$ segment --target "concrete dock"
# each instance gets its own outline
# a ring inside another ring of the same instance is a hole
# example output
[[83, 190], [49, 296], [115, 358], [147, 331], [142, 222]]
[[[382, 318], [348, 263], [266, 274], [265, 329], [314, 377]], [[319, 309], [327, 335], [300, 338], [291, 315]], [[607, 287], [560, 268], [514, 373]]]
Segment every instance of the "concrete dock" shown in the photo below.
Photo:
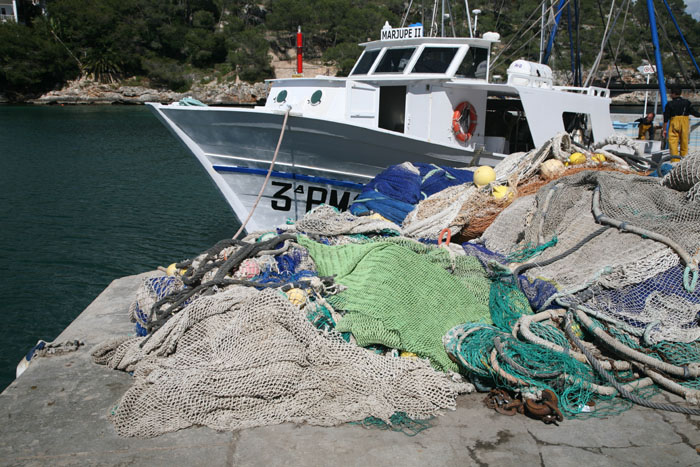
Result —
[[[219, 432], [206, 428], [192, 428], [150, 439], [120, 438], [106, 417], [132, 383], [132, 376], [93, 363], [89, 352], [93, 346], [111, 337], [134, 333], [126, 312], [142, 276], [130, 276], [113, 282], [55, 341], [82, 340], [87, 344], [76, 352], [59, 356], [37, 358], [21, 377], [14, 381], [0, 396], [0, 465], [169, 465], [302, 465], [306, 466], [347, 465], [399, 465], [404, 466], [443, 465], [554, 466], [607, 465], [681, 466], [700, 465], [700, 418], [636, 407], [618, 416], [606, 419], [566, 420], [557, 427], [521, 416], [506, 417], [483, 406], [484, 394], [473, 394], [459, 397], [457, 411], [449, 411], [433, 420], [433, 427], [412, 437], [400, 433], [347, 425], [331, 428], [287, 424], [230, 432]], [[671, 399], [658, 395], [659, 401]]]

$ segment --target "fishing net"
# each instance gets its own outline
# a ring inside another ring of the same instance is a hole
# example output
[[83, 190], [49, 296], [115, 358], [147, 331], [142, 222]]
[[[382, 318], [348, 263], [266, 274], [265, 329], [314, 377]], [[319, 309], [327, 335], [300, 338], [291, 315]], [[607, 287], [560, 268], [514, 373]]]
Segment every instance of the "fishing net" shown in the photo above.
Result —
[[144, 278], [138, 290], [135, 301], [131, 305], [129, 311], [130, 320], [135, 323], [135, 330], [137, 335], [144, 336], [148, 333], [147, 329], [148, 323], [154, 319], [153, 312], [153, 306], [160, 300], [174, 293], [183, 289], [184, 285], [179, 276], [157, 276]]
[[136, 338], [106, 343], [94, 351], [96, 361], [108, 363], [110, 367], [134, 372], [135, 381], [114, 409], [111, 418], [119, 434], [125, 436], [150, 437], [194, 425], [205, 425], [220, 431], [290, 422], [329, 426], [374, 417], [391, 424], [393, 414], [400, 412], [413, 419], [429, 418], [443, 408], [455, 408], [455, 394], [472, 390], [470, 385], [453, 381], [432, 369], [426, 360], [384, 357], [347, 343], [337, 332], [319, 332], [307, 319], [303, 311], [292, 305], [284, 295], [274, 290], [258, 291], [250, 287], [234, 286], [225, 291], [196, 299], [149, 338]]
[[392, 222], [378, 215], [362, 216], [356, 216], [349, 212], [341, 212], [329, 205], [321, 205], [309, 212], [301, 219], [291, 226], [285, 226], [285, 230], [311, 235], [335, 236], [342, 235], [355, 235], [382, 232], [397, 232], [398, 226]]
[[[478, 188], [472, 184], [465, 184], [443, 190], [421, 201], [411, 213], [404, 219], [402, 232], [405, 236], [420, 238], [437, 238], [442, 229], [449, 228], [453, 235], [461, 230], [461, 239], [468, 240], [479, 237], [495, 219], [515, 198], [533, 193], [541, 186], [547, 183], [537, 176], [543, 162], [549, 159], [555, 159], [563, 163], [567, 161], [572, 154], [583, 150], [573, 144], [570, 135], [563, 133], [554, 137], [542, 146], [527, 153], [514, 153], [507, 156], [495, 166], [496, 180], [485, 187]], [[618, 157], [603, 151], [608, 159], [603, 161], [585, 158], [585, 162], [568, 168], [567, 173], [590, 169], [603, 170], [617, 170], [629, 168], [625, 162]], [[503, 198], [497, 199], [492, 196], [493, 187], [507, 187], [507, 193]]]
[[453, 233], [457, 233], [465, 222], [459, 217], [462, 206], [469, 202], [478, 192], [477, 188], [471, 183], [461, 185], [450, 187], [420, 202], [405, 218], [402, 225], [402, 233], [408, 237], [419, 238], [436, 238], [443, 229], [448, 228]]
[[700, 199], [700, 152], [696, 151], [692, 151], [678, 163], [671, 170], [663, 179], [663, 184], [668, 187], [676, 190], [688, 192], [687, 197], [692, 200]]
[[366, 185], [350, 207], [350, 211], [356, 215], [364, 215], [371, 211], [379, 214], [400, 226], [406, 216], [420, 200], [428, 197], [451, 186], [464, 184], [473, 180], [473, 172], [469, 169], [460, 169], [438, 166], [433, 164], [405, 162], [401, 164], [388, 167]]
[[409, 240], [381, 241], [358, 245], [326, 246], [300, 237], [299, 243], [308, 249], [321, 275], [336, 275], [335, 280], [348, 289], [327, 298], [333, 308], [347, 312], [337, 325], [338, 331], [351, 332], [360, 347], [375, 344], [414, 353], [423, 358], [429, 358], [434, 367], [443, 370], [457, 370], [456, 366], [449, 358], [442, 345], [442, 336], [455, 325], [470, 321], [489, 322], [488, 295], [490, 283], [480, 262], [474, 257], [451, 255], [447, 249], [427, 246]]
[[[523, 199], [502, 213], [482, 237], [487, 247], [503, 254], [509, 254], [508, 242], [517, 237], [522, 244], [542, 245], [556, 236], [557, 244], [547, 249], [527, 265], [527, 277], [542, 277], [554, 282], [561, 293], [574, 293], [588, 289], [582, 300], [599, 315], [628, 327], [638, 334], [646, 332], [649, 339], [689, 342], [700, 337], [697, 321], [697, 292], [692, 279], [697, 268], [700, 240], [700, 205], [686, 198], [684, 193], [665, 188], [650, 178], [611, 172], [583, 172], [560, 179], [540, 190], [534, 199]], [[598, 224], [591, 207], [597, 195], [600, 207], [599, 219], [610, 218], [620, 222], [620, 230]], [[647, 235], [626, 232], [635, 227], [643, 228]], [[651, 235], [661, 236], [667, 243], [650, 239]], [[679, 256], [691, 259], [681, 262]]]
[[[582, 358], [575, 358], [576, 350], [560, 327], [561, 321], [547, 320], [543, 322], [535, 321], [527, 299], [520, 291], [510, 275], [505, 274], [491, 284], [490, 307], [493, 325], [478, 323], [466, 323], [455, 327], [444, 336], [444, 344], [447, 351], [461, 366], [482, 391], [492, 387], [506, 388], [522, 393], [525, 398], [539, 399], [545, 390], [551, 391], [557, 398], [557, 406], [567, 416], [591, 416], [602, 417], [616, 414], [631, 407], [632, 403], [615, 397], [618, 391], [607, 385], [601, 375]], [[638, 380], [628, 366], [616, 368], [615, 379], [637, 395], [648, 398], [657, 392], [650, 379]], [[584, 332], [580, 326], [574, 325], [575, 332], [584, 337]], [[587, 343], [597, 356], [601, 356], [599, 349]], [[554, 311], [548, 318], [561, 315]], [[524, 317], [531, 318], [526, 324]]]
[[[700, 237], [700, 200], [692, 194], [698, 187], [697, 157], [687, 157], [664, 181], [604, 170], [625, 165], [610, 154], [611, 165], [586, 161], [548, 183], [536, 174], [545, 159], [567, 160], [577, 148], [567, 136], [558, 136], [539, 149], [507, 157], [497, 168], [493, 185], [479, 189], [448, 168], [409, 164], [395, 167], [377, 180], [360, 216], [321, 205], [296, 222], [238, 240], [225, 239], [192, 260], [178, 263], [175, 275], [146, 278], [129, 313], [136, 322], [137, 337], [115, 338], [93, 349], [94, 361], [134, 374], [134, 383], [111, 414], [119, 435], [148, 437], [194, 425], [233, 429], [289, 422], [334, 425], [351, 421], [415, 433], [429, 426], [423, 422], [443, 408], [454, 408], [456, 393], [473, 391], [474, 386], [450, 378], [443, 372], [462, 371], [481, 389], [500, 387], [521, 392], [523, 401], [554, 396], [561, 411], [570, 416], [608, 416], [631, 406], [616, 395], [646, 399], [656, 392], [654, 382], [692, 401], [700, 401], [700, 288], [697, 283]], [[435, 246], [430, 244], [445, 228], [481, 238], [468, 244]], [[406, 212], [392, 201], [413, 202], [422, 199], [399, 226], [380, 214], [396, 220]], [[494, 184], [507, 184], [510, 191], [499, 201], [490, 194]]]

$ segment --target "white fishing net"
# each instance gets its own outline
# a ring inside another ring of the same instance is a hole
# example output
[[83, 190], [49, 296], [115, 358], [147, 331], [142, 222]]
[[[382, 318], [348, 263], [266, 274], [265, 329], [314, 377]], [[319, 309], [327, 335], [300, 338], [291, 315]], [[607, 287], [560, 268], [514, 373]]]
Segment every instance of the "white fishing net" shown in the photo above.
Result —
[[322, 332], [313, 327], [302, 311], [278, 291], [235, 286], [214, 295], [201, 297], [169, 320], [147, 340], [141, 338], [121, 339], [108, 342], [92, 351], [96, 362], [134, 373], [134, 384], [121, 399], [111, 417], [119, 434], [125, 436], [150, 437], [194, 425], [204, 425], [221, 431], [289, 422], [334, 425], [374, 416], [388, 422], [392, 414], [400, 412], [417, 419], [430, 417], [442, 409], [455, 407], [455, 395], [473, 390], [471, 384], [454, 382], [447, 375], [434, 371], [426, 360], [398, 358], [379, 355], [346, 342], [336, 332]]
[[[531, 278], [540, 277], [554, 283], [561, 293], [574, 293], [587, 289], [585, 301], [595, 315], [623, 325], [637, 334], [645, 333], [649, 341], [667, 340], [689, 342], [700, 337], [697, 319], [700, 303], [699, 287], [689, 287], [700, 253], [700, 204], [686, 199], [685, 194], [662, 186], [652, 178], [612, 172], [586, 171], [557, 180], [539, 190], [536, 196], [521, 199], [505, 210], [481, 237], [488, 248], [506, 255], [526, 246], [543, 245], [556, 237], [556, 244], [547, 248], [531, 261], [526, 273]], [[595, 187], [600, 189], [600, 208], [604, 216], [623, 222], [621, 230], [596, 222], [592, 207]], [[642, 228], [655, 235], [661, 235], [676, 247], [627, 231], [634, 226]], [[679, 257], [679, 252], [692, 260], [688, 264]], [[515, 237], [520, 240], [516, 246], [512, 242]], [[592, 236], [602, 228], [602, 233]]]
[[443, 229], [448, 228], [453, 235], [464, 225], [464, 221], [460, 214], [464, 205], [470, 203], [474, 196], [478, 195], [478, 189], [471, 183], [447, 188], [420, 202], [405, 218], [402, 225], [402, 234], [409, 237], [418, 238], [437, 238]]
[[672, 170], [663, 178], [663, 184], [668, 187], [676, 190], [688, 192], [687, 197], [693, 200], [700, 199], [700, 151], [691, 151], [686, 157], [682, 158], [680, 162], [676, 164]]
[[286, 226], [286, 230], [311, 235], [337, 236], [338, 235], [354, 235], [393, 230], [394, 231], [398, 230], [398, 226], [392, 222], [385, 219], [377, 215], [361, 216], [356, 216], [348, 211], [341, 212], [329, 205], [321, 205], [306, 214], [292, 226]]

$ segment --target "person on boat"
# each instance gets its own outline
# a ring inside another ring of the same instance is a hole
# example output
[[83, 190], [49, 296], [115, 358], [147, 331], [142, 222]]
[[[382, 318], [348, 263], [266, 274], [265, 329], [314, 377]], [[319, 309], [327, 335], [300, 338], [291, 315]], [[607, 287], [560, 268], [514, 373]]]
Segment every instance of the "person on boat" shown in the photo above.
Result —
[[655, 128], [654, 123], [655, 114], [651, 112], [644, 117], [639, 118], [634, 122], [639, 124], [638, 129], [638, 139], [643, 140], [654, 140]]
[[[687, 154], [690, 129], [689, 120], [689, 114], [700, 118], [700, 112], [696, 111], [688, 100], [681, 97], [682, 90], [678, 87], [673, 87], [670, 93], [672, 100], [668, 102], [664, 110], [664, 127], [662, 135], [665, 140], [668, 133], [668, 143], [670, 155], [672, 156], [671, 162], [677, 162]], [[666, 128], [666, 122], [669, 122], [668, 131]]]

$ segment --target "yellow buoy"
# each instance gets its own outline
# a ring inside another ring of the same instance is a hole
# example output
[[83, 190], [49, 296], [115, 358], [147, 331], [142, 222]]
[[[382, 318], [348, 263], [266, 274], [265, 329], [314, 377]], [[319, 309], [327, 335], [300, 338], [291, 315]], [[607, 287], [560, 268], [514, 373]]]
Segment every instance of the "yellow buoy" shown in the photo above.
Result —
[[495, 199], [502, 199], [506, 197], [506, 195], [509, 199], [512, 195], [512, 194], [507, 186], [499, 185], [493, 187], [493, 189], [492, 194]]
[[481, 166], [474, 172], [474, 176], [473, 181], [477, 187], [481, 187], [487, 185], [492, 182], [496, 180], [496, 174], [493, 168], [486, 166]]
[[410, 352], [406, 351], [402, 351], [400, 354], [400, 357], [409, 358], [417, 358], [418, 356], [417, 354]]
[[169, 276], [173, 276], [176, 274], [177, 270], [176, 263], [171, 263], [166, 269], [166, 274]]
[[590, 158], [594, 161], [600, 163], [602, 163], [606, 161], [606, 157], [602, 154], [600, 153], [596, 153]]
[[292, 304], [298, 307], [300, 307], [306, 303], [307, 294], [304, 290], [297, 288], [293, 288], [286, 292], [287, 297]]
[[583, 153], [579, 152], [574, 152], [568, 159], [569, 163], [573, 165], [581, 164], [586, 162], [586, 157]]

